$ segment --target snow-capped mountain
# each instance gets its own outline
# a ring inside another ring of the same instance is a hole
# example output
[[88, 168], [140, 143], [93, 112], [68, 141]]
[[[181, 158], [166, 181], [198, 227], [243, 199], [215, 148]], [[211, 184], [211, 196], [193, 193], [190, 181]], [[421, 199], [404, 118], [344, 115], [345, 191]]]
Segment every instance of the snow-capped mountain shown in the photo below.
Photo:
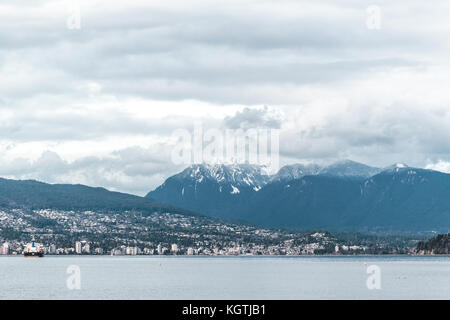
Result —
[[320, 174], [321, 170], [324, 169], [320, 166], [315, 164], [303, 165], [305, 164], [294, 164], [292, 165], [288, 165], [281, 168], [277, 174], [272, 177], [271, 181], [287, 181], [292, 180], [299, 179], [305, 176], [312, 175], [316, 175]]
[[448, 232], [450, 225], [450, 175], [445, 173], [431, 170], [409, 167], [403, 164], [397, 164], [390, 167], [379, 174], [368, 179], [361, 184], [361, 196], [354, 204], [351, 211], [355, 217], [358, 212], [365, 211], [365, 223], [369, 225], [377, 225], [381, 227], [401, 228], [407, 226], [411, 229], [424, 230], [440, 229]]
[[300, 164], [288, 165], [280, 169], [280, 170], [272, 179], [272, 181], [286, 181], [299, 179], [305, 176], [316, 175], [324, 175], [342, 177], [363, 178], [367, 178], [375, 175], [382, 171], [382, 169], [374, 167], [368, 166], [364, 164], [349, 160], [342, 160], [344, 161], [339, 161], [327, 166], [322, 167], [314, 164], [306, 165]]
[[384, 169], [381, 171], [395, 172], [393, 171], [397, 172], [402, 171], [406, 169], [410, 168], [407, 164], [401, 163], [397, 163], [390, 166], [383, 168]]
[[270, 179], [265, 167], [245, 164], [241, 165], [236, 164], [230, 165], [219, 164], [215, 165], [202, 164], [200, 165], [193, 165], [189, 167], [182, 172], [169, 178], [159, 187], [146, 196], [167, 203], [179, 203], [182, 207], [191, 209], [198, 212], [220, 217], [231, 215], [235, 209], [241, 205], [241, 201], [247, 201], [249, 197], [256, 193], [268, 183]]
[[220, 166], [197, 165], [189, 167], [181, 173], [170, 178], [162, 185], [154, 191], [150, 192], [148, 196], [160, 202], [167, 203], [215, 217], [245, 221], [254, 224], [270, 227], [303, 228], [320, 228], [338, 230], [401, 230], [406, 232], [413, 231], [446, 230], [450, 228], [450, 175], [436, 171], [414, 168], [399, 163], [383, 169], [375, 168], [351, 161], [342, 161], [326, 167], [294, 165], [282, 168], [278, 174], [271, 177], [265, 173], [264, 168], [248, 165]]
[[354, 177], [367, 178], [375, 175], [382, 171], [382, 169], [374, 167], [368, 166], [364, 164], [349, 160], [343, 160], [330, 165], [321, 170], [319, 174], [326, 175], [342, 177]]
[[269, 184], [254, 196], [248, 206], [241, 213], [243, 219], [259, 225], [292, 228], [323, 228], [329, 230], [356, 230], [417, 232], [438, 230], [446, 233], [450, 228], [450, 175], [435, 171], [396, 165], [380, 173], [366, 179], [349, 179], [345, 177], [322, 174], [306, 176], [296, 180], [273, 183]]
[[270, 179], [265, 167], [246, 164], [233, 164], [229, 165], [221, 164], [214, 165], [204, 164], [199, 165], [193, 165], [186, 169], [178, 175], [174, 176], [176, 178], [186, 180], [190, 180], [196, 184], [200, 184], [206, 180], [217, 183], [223, 193], [227, 188], [231, 188], [231, 193], [238, 193], [240, 192], [239, 188], [250, 188], [255, 191], [259, 191]]

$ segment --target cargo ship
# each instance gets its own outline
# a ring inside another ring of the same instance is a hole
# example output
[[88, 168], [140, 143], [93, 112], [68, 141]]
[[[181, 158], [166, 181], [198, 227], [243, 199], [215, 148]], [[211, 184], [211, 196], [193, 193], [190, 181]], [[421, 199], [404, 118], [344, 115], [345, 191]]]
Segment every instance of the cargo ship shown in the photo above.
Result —
[[32, 242], [27, 244], [23, 253], [25, 257], [43, 257], [44, 255], [44, 251], [41, 247], [40, 244], [36, 243], [34, 237], [32, 238]]

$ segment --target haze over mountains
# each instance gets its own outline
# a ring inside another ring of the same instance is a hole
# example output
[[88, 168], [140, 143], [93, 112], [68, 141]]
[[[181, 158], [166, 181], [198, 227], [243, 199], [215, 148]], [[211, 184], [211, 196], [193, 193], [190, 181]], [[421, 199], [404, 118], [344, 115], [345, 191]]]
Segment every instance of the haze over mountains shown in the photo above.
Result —
[[165, 183], [146, 196], [158, 201], [175, 205], [214, 217], [236, 220], [241, 220], [267, 227], [280, 227], [306, 229], [318, 229], [358, 231], [397, 231], [406, 232], [429, 231], [448, 231], [450, 224], [450, 175], [435, 171], [409, 167], [403, 164], [396, 164], [387, 168], [376, 168], [352, 161], [346, 160], [324, 167], [316, 165], [292, 165], [284, 167], [274, 176], [267, 175], [263, 168], [257, 166], [223, 165], [193, 165], [181, 173], [167, 179]]

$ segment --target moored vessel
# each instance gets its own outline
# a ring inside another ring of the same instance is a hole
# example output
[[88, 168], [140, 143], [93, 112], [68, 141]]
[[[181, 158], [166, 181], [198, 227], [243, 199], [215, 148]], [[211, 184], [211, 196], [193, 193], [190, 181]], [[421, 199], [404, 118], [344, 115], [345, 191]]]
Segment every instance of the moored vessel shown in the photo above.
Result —
[[44, 255], [44, 251], [41, 246], [41, 245], [35, 242], [34, 236], [33, 235], [32, 242], [27, 244], [23, 252], [25, 258], [26, 257], [43, 257]]

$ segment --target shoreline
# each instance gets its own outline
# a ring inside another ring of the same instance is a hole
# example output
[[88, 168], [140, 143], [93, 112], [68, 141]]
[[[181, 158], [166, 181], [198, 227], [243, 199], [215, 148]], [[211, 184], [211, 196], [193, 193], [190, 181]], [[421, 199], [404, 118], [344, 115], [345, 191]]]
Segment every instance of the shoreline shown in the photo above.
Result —
[[[113, 255], [115, 256], [107, 255], [46, 255], [42, 258], [90, 258], [94, 257], [103, 258], [107, 257], [116, 258], [168, 258], [172, 259], [183, 258], [225, 258], [223, 259], [230, 258], [361, 258], [365, 257], [369, 258], [386, 257], [418, 257], [418, 258], [422, 257], [426, 258], [433, 257], [449, 257], [450, 259], [450, 254], [436, 255], [427, 255], [405, 254], [384, 254], [382, 255], [298, 255], [294, 256], [278, 255], [238, 255], [234, 256], [216, 255], [190, 255], [192, 256], [185, 255], [181, 255], [177, 256], [173, 255], [160, 255], [162, 256], [154, 255]], [[13, 257], [16, 258], [25, 258], [21, 255], [0, 255], [0, 259], [3, 258]]]

